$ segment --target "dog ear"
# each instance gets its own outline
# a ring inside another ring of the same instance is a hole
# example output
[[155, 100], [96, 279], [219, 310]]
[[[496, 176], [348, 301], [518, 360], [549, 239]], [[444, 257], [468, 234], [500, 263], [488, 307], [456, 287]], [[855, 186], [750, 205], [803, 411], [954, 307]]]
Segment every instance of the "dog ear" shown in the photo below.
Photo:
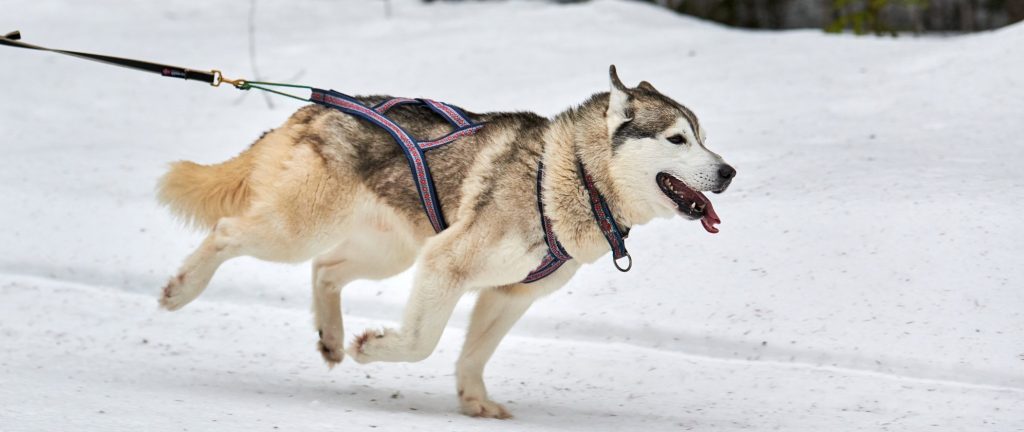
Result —
[[639, 85], [638, 84], [638, 88], [649, 91], [657, 93], [660, 93], [654, 86], [647, 81], [641, 81]]
[[613, 129], [625, 122], [632, 120], [632, 110], [630, 106], [630, 96], [627, 89], [618, 77], [615, 66], [611, 65], [609, 69], [610, 82], [609, 105], [606, 115], [610, 129]]

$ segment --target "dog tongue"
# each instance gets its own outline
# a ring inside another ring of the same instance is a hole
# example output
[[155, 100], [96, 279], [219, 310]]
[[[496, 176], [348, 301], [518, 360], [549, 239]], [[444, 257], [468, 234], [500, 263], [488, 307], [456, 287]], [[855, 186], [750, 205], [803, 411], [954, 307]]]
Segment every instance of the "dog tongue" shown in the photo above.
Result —
[[714, 225], [721, 222], [721, 221], [714, 209], [712, 204], [703, 193], [695, 191], [704, 206], [705, 206], [704, 215], [701, 220], [701, 222], [706, 231], [713, 234], [719, 232], [719, 229]]

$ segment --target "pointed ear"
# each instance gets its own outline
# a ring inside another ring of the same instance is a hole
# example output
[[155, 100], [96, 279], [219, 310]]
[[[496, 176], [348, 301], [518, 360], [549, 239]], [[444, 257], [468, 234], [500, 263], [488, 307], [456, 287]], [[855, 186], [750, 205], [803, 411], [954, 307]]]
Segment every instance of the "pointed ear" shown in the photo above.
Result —
[[641, 81], [638, 86], [638, 88], [653, 92], [658, 93], [658, 91], [653, 85], [646, 81]]
[[616, 128], [618, 125], [632, 120], [632, 113], [629, 102], [630, 97], [625, 87], [617, 75], [615, 66], [611, 65], [609, 69], [610, 83], [609, 104], [607, 114], [607, 118], [610, 129]]

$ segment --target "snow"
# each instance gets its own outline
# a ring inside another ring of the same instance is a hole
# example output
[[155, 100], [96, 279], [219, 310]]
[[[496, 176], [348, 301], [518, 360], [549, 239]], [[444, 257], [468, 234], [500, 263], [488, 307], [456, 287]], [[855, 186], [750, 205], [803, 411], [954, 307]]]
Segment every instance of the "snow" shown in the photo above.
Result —
[[[606, 87], [606, 65], [615, 63], [627, 84], [645, 79], [695, 110], [709, 131], [709, 144], [740, 171], [728, 193], [711, 197], [724, 221], [717, 236], [676, 218], [633, 229], [629, 242], [634, 270], [622, 275], [605, 258], [581, 271], [567, 287], [538, 303], [506, 339], [484, 374], [491, 393], [517, 416], [502, 423], [457, 415], [452, 372], [472, 298], [464, 299], [435, 355], [421, 363], [323, 366], [309, 319], [308, 268], [241, 259], [225, 264], [201, 299], [173, 315], [155, 308], [158, 289], [201, 237], [177, 224], [153, 199], [154, 182], [172, 160], [216, 162], [232, 156], [300, 106], [282, 98], [269, 110], [262, 96], [180, 82], [49, 54], [0, 47], [0, 136], [4, 162], [0, 182], [0, 431], [85, 429], [90, 430], [371, 430], [941, 430], [1024, 431], [1024, 256], [1022, 211], [1024, 106], [1024, 25], [960, 37], [882, 38], [826, 35], [816, 31], [754, 32], [729, 29], [674, 15], [649, 5], [609, 0], [561, 6], [538, 2], [439, 3], [394, 0], [390, 19], [379, 2], [301, 0], [257, 3], [258, 64], [266, 79], [296, 81], [357, 93], [427, 96], [479, 111], [525, 109], [552, 115]], [[63, 1], [5, 3], [0, 31], [20, 29], [30, 43], [224, 70], [229, 77], [250, 75], [245, 6], [214, 2]], [[343, 292], [347, 330], [394, 324], [408, 292], [409, 274], [383, 281], [353, 283]]]

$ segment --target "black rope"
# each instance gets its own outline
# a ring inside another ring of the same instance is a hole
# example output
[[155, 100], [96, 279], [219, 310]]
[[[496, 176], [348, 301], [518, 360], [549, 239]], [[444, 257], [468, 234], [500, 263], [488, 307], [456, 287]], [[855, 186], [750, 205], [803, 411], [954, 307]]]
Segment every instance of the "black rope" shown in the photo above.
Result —
[[97, 54], [65, 50], [53, 49], [21, 42], [21, 35], [19, 31], [13, 31], [0, 38], [0, 44], [14, 47], [52, 52], [104, 63], [147, 72], [156, 73], [164, 76], [205, 82], [212, 85], [219, 85], [222, 79], [220, 72], [214, 71], [199, 71], [181, 67]]

